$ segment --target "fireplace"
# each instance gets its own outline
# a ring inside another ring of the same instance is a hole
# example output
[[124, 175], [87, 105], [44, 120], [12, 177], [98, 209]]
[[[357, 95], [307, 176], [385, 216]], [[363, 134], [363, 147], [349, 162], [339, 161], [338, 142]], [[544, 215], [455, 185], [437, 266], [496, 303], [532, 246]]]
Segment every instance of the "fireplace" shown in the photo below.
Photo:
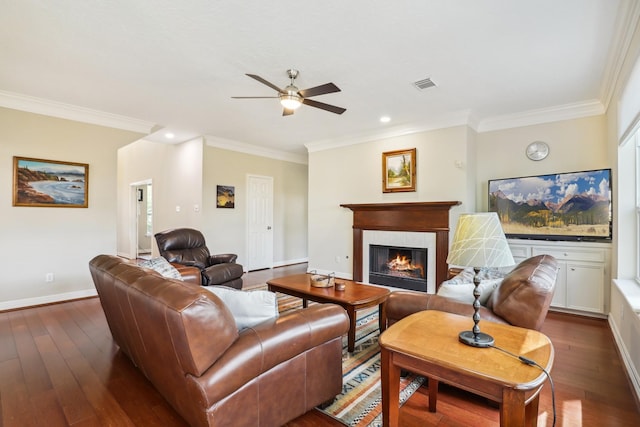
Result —
[[[436, 291], [437, 285], [446, 279], [449, 229], [449, 210], [454, 206], [460, 205], [460, 201], [445, 201], [439, 202], [380, 203], [362, 204], [343, 204], [339, 205], [353, 211], [353, 279], [367, 283], [369, 279], [369, 259], [368, 252], [364, 249], [371, 244], [384, 244], [392, 246], [409, 247], [429, 247], [427, 262], [428, 266], [427, 271], [428, 292], [432, 293]], [[397, 243], [385, 241], [380, 243], [377, 235], [389, 233], [402, 235], [401, 242]], [[404, 236], [408, 234], [413, 241], [413, 236], [429, 240], [428, 244], [404, 244], [408, 240]]]
[[396, 287], [411, 290], [427, 292], [427, 248], [416, 248], [398, 247], [383, 245], [369, 245], [369, 283]]

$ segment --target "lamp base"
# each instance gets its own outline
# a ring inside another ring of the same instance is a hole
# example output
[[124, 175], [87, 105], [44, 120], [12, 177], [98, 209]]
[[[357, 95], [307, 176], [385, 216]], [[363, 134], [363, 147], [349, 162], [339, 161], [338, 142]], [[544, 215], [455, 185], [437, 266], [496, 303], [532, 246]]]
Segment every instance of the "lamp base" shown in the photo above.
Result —
[[484, 348], [493, 346], [494, 342], [494, 338], [487, 334], [479, 331], [476, 335], [473, 331], [464, 331], [459, 334], [459, 341], [467, 345], [475, 347]]

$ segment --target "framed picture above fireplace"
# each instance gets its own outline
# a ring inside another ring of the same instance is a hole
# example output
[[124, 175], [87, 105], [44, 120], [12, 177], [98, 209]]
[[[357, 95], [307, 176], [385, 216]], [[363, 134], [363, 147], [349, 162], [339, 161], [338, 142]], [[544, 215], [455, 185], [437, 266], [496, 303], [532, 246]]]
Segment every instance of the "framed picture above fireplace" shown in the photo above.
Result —
[[416, 192], [416, 148], [385, 152], [382, 153], [382, 181], [384, 193], [397, 192]]

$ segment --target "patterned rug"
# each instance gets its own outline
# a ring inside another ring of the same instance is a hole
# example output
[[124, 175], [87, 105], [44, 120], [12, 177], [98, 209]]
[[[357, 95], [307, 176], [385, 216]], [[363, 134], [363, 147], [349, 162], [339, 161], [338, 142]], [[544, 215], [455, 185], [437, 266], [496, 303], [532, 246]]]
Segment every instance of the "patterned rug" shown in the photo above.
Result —
[[[380, 379], [380, 351], [378, 343], [379, 330], [378, 325], [378, 309], [376, 307], [359, 311], [356, 327], [356, 335], [355, 350], [353, 354], [347, 353], [347, 342], [346, 335], [343, 339], [343, 389], [330, 406], [326, 407], [323, 411], [341, 420], [349, 426], [366, 427], [375, 427], [382, 426], [382, 413]], [[425, 377], [410, 375], [401, 379], [400, 388], [400, 402], [401, 406], [425, 381]], [[278, 304], [280, 313], [302, 307], [301, 299], [278, 293]]]

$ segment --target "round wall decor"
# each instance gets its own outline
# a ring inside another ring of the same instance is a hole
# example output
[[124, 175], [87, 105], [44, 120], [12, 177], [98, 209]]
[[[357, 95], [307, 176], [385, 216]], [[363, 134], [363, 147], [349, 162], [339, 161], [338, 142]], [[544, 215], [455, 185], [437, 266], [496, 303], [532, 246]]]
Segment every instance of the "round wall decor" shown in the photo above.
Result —
[[550, 150], [548, 144], [542, 141], [534, 141], [527, 146], [526, 151], [526, 155], [530, 160], [538, 161], [542, 160], [548, 156]]

